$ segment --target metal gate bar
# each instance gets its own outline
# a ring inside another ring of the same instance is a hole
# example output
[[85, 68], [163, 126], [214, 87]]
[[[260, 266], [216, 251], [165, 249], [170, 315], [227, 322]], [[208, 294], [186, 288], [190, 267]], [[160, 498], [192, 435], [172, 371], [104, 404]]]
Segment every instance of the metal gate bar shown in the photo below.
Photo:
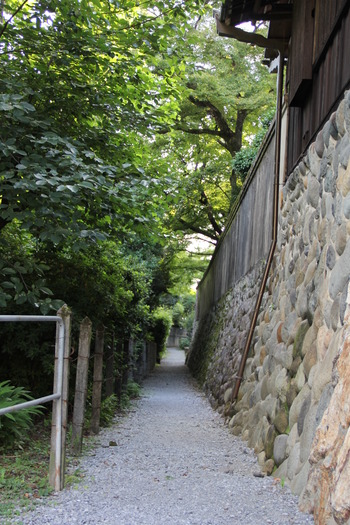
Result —
[[0, 409], [0, 416], [4, 414], [48, 402], [52, 401], [56, 401], [56, 420], [55, 418], [56, 432], [55, 470], [54, 485], [54, 489], [59, 491], [61, 486], [62, 467], [61, 463], [62, 449], [62, 397], [63, 375], [64, 351], [65, 330], [63, 321], [60, 316], [36, 316], [30, 315], [26, 316], [18, 315], [0, 315], [0, 322], [55, 322], [58, 326], [58, 347], [57, 386], [57, 391], [50, 395], [12, 406]]

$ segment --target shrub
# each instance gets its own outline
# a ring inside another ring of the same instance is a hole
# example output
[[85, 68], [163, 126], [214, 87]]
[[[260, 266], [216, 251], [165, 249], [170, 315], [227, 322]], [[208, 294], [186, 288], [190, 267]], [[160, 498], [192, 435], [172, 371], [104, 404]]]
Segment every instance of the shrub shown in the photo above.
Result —
[[180, 344], [179, 342], [180, 349], [184, 350], [190, 346], [190, 339], [188, 337], [184, 337], [180, 339]]
[[[41, 413], [42, 406], [35, 406], [19, 410], [16, 412], [11, 412], [0, 416], [0, 446], [5, 447], [13, 446], [16, 444], [20, 444], [27, 431], [33, 426], [33, 417]], [[4, 381], [0, 383], [0, 409], [16, 405], [33, 399], [24, 388], [11, 385], [9, 381]]]
[[126, 387], [126, 393], [130, 399], [135, 399], [139, 397], [141, 392], [141, 388], [139, 384], [134, 381], [129, 380]]
[[113, 421], [115, 415], [118, 408], [118, 399], [117, 395], [113, 394], [102, 400], [101, 404], [100, 423], [101, 427], [107, 427], [111, 425]]
[[163, 307], [159, 307], [153, 312], [151, 328], [151, 334], [154, 340], [157, 345], [158, 351], [158, 355], [164, 352], [166, 348], [166, 342], [169, 335], [172, 324], [172, 316], [170, 311]]

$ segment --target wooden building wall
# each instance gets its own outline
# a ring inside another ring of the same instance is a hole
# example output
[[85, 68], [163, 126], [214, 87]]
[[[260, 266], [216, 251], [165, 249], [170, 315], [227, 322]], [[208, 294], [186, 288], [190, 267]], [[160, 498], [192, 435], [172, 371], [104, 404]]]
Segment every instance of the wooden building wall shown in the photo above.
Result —
[[292, 36], [290, 44], [287, 83], [290, 108], [288, 156], [288, 174], [292, 169], [324, 123], [338, 104], [345, 90], [350, 87], [350, 0], [295, 0], [292, 29]]

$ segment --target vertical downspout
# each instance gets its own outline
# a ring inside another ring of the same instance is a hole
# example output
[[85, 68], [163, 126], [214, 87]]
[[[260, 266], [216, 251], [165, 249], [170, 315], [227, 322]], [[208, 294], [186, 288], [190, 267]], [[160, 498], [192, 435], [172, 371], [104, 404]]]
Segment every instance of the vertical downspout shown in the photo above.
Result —
[[279, 49], [279, 64], [278, 71], [277, 94], [276, 122], [275, 137], [274, 185], [273, 208], [272, 240], [267, 261], [265, 266], [264, 273], [260, 287], [249, 331], [241, 359], [239, 368], [232, 396], [232, 401], [236, 401], [242, 379], [244, 370], [257, 321], [258, 316], [264, 292], [272, 263], [275, 249], [277, 243], [278, 221], [279, 191], [279, 178], [280, 168], [281, 146], [281, 129], [282, 115], [283, 83], [284, 52]]

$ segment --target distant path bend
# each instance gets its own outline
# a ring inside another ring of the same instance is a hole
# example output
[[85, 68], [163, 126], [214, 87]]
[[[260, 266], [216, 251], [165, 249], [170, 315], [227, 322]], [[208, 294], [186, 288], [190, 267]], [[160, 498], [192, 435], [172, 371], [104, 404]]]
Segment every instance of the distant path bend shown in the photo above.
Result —
[[263, 525], [300, 525], [313, 523], [313, 518], [298, 511], [296, 498], [270, 478], [255, 478], [252, 473], [259, 469], [252, 452], [222, 424], [221, 418], [211, 408], [208, 402], [196, 387], [184, 364], [184, 354], [181, 350], [170, 349], [161, 366], [145, 381], [142, 399], [137, 402], [135, 410], [112, 427], [101, 432], [98, 445], [90, 455], [82, 459], [81, 467], [85, 473], [85, 479], [75, 488], [69, 488], [45, 501], [32, 513], [24, 514], [14, 522], [26, 525]]

